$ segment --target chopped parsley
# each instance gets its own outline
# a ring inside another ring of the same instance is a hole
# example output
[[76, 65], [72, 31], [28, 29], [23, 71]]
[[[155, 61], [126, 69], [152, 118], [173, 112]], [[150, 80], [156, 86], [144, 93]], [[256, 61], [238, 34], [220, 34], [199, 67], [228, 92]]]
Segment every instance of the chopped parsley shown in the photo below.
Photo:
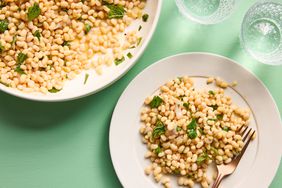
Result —
[[67, 41], [63, 41], [62, 46], [70, 46], [70, 43]]
[[210, 107], [214, 110], [217, 110], [218, 106], [219, 105], [212, 105], [208, 106]]
[[140, 24], [138, 30], [139, 32], [142, 28], [142, 26]]
[[202, 134], [200, 135], [205, 135], [204, 130], [202, 128], [198, 128], [198, 131]]
[[211, 90], [210, 90], [207, 92], [211, 95], [215, 95], [215, 92]]
[[85, 24], [85, 32], [86, 34], [90, 32], [91, 28], [91, 25], [87, 24]]
[[0, 43], [0, 53], [2, 53], [5, 49], [1, 42]]
[[8, 4], [2, 0], [0, 0], [0, 10]]
[[206, 120], [210, 121], [217, 121], [217, 119], [212, 118], [210, 118]]
[[25, 74], [25, 73], [21, 67], [20, 67], [24, 62], [27, 58], [27, 55], [21, 52], [18, 54], [16, 61], [17, 65], [17, 66], [15, 70], [17, 72], [20, 74]]
[[108, 14], [108, 18], [112, 19], [113, 18], [123, 18], [124, 15], [126, 11], [125, 11], [124, 7], [120, 5], [108, 4], [106, 5], [110, 10]]
[[200, 165], [205, 161], [209, 159], [209, 157], [207, 153], [204, 153], [202, 154], [198, 157], [196, 161], [198, 165]]
[[115, 59], [115, 65], [118, 65], [125, 61], [125, 57], [124, 56], [120, 59]]
[[8, 28], [8, 24], [9, 24], [7, 20], [0, 20], [0, 33], [4, 33]]
[[33, 6], [28, 8], [28, 11], [27, 16], [29, 21], [31, 21], [38, 17], [41, 13], [41, 10], [38, 3], [34, 3], [34, 4]]
[[142, 19], [144, 22], [148, 22], [147, 21], [149, 17], [149, 15], [148, 14], [144, 14], [142, 17]]
[[190, 130], [188, 130], [187, 133], [189, 138], [191, 139], [195, 139], [197, 137], [197, 133], [196, 130], [192, 129]]
[[163, 102], [162, 98], [161, 98], [158, 96], [154, 96], [150, 103], [149, 104], [150, 107], [153, 108], [158, 108]]
[[84, 85], [87, 83], [89, 76], [88, 72], [87, 74], [86, 72], [84, 80]]
[[178, 169], [176, 169], [172, 172], [176, 175], [179, 175], [180, 174], [180, 170]]
[[14, 46], [16, 42], [17, 36], [18, 35], [14, 35], [12, 40], [11, 45]]
[[131, 59], [133, 56], [130, 52], [128, 54], [127, 52], [127, 57]]
[[191, 122], [188, 124], [187, 128], [191, 130], [192, 129], [196, 129], [197, 126], [196, 119], [193, 118]]
[[153, 138], [157, 138], [161, 135], [165, 133], [165, 127], [163, 123], [164, 122], [162, 122], [159, 120], [158, 119], [155, 125], [155, 129], [154, 127], [153, 132], [152, 134]]
[[159, 145], [154, 151], [157, 155], [162, 152], [161, 147]]
[[183, 103], [183, 108], [184, 106], [187, 111], [189, 108], [189, 103]]
[[181, 127], [177, 126], [176, 129], [177, 132], [181, 131], [183, 129]]
[[193, 118], [191, 122], [187, 125], [187, 133], [189, 138], [191, 139], [195, 139], [197, 136], [196, 126], [197, 127], [196, 119]]
[[62, 90], [59, 90], [54, 87], [52, 89], [48, 90], [50, 93], [56, 93]]
[[27, 59], [27, 55], [21, 52], [20, 52], [17, 57], [17, 61], [16, 59], [17, 64], [23, 64], [23, 62]]
[[36, 30], [33, 35], [38, 38], [39, 42], [40, 40], [41, 35], [39, 30]]
[[219, 114], [217, 116], [216, 114], [216, 118], [219, 120], [222, 120], [223, 118], [223, 114]]
[[61, 11], [68, 12], [68, 9], [64, 7], [61, 7]]
[[228, 132], [230, 130], [229, 127], [226, 126], [222, 128], [222, 130]]
[[213, 155], [218, 155], [218, 150], [215, 148], [211, 146], [210, 148], [210, 152], [211, 151]]

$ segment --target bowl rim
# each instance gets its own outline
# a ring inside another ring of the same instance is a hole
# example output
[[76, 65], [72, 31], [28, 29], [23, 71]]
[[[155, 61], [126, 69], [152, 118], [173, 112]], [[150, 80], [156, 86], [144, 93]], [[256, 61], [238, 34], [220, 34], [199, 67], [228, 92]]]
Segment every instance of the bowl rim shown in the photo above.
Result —
[[120, 71], [121, 73], [117, 75], [106, 81], [104, 85], [100, 86], [96, 89], [92, 90], [92, 91], [80, 94], [79, 93], [75, 95], [63, 97], [54, 97], [50, 98], [46, 97], [47, 95], [43, 97], [41, 97], [34, 95], [30, 95], [29, 93], [25, 93], [16, 89], [12, 89], [1, 84], [0, 85], [0, 91], [4, 91], [3, 92], [19, 98], [25, 99], [33, 101], [46, 102], [57, 102], [68, 101], [82, 98], [97, 93], [102, 90], [110, 86], [120, 79], [121, 78], [135, 65], [142, 55], [147, 47], [152, 38], [153, 34], [154, 34], [159, 20], [163, 2], [163, 0], [157, 0], [157, 7], [155, 11], [155, 17], [149, 30], [145, 40], [144, 41], [137, 52], [132, 59], [132, 61]]

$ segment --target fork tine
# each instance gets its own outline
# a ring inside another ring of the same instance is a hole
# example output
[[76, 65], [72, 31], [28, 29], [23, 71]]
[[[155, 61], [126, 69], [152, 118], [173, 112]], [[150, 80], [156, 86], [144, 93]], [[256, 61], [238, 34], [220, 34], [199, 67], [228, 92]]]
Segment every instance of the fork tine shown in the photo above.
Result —
[[247, 128], [243, 125], [236, 131], [240, 133], [243, 128]]
[[244, 126], [243, 124], [236, 132], [240, 133], [242, 129]]
[[[233, 160], [237, 165], [241, 159], [241, 158], [245, 152], [252, 138], [256, 131], [252, 129], [251, 128], [249, 132], [248, 130], [248, 133], [245, 137], [248, 139], [246, 140], [245, 138], [246, 141], [244, 146], [242, 150], [238, 156]], [[251, 135], [250, 133], [251, 131]]]
[[[245, 134], [245, 137], [243, 133], [242, 135], [243, 137], [242, 141], [243, 140], [244, 143], [246, 139], [252, 130], [251, 128], [247, 129], [245, 129], [249, 131]], [[247, 131], [245, 131], [245, 132], [246, 132]]]
[[249, 128], [248, 126], [244, 126], [243, 130], [240, 134], [242, 135], [240, 136], [243, 136]]

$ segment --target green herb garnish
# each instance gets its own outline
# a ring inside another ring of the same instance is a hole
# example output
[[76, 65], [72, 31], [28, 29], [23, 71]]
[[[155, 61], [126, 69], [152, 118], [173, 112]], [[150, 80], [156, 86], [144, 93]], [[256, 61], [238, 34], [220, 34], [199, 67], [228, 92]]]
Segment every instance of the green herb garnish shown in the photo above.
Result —
[[193, 178], [193, 175], [189, 174], [188, 173], [187, 178], [191, 178], [189, 179]]
[[12, 42], [11, 43], [12, 46], [14, 46], [16, 42], [17, 36], [18, 35], [14, 35], [13, 38]]
[[195, 130], [197, 126], [196, 119], [193, 118], [191, 122], [188, 124], [187, 129], [192, 130], [190, 129], [194, 129]]
[[36, 30], [33, 35], [38, 38], [39, 42], [40, 40], [41, 35], [39, 30]]
[[210, 90], [207, 92], [211, 95], [215, 95], [215, 92], [211, 90]]
[[41, 10], [38, 3], [34, 3], [34, 5], [28, 9], [28, 11], [27, 16], [29, 21], [31, 21], [39, 16], [41, 12]]
[[218, 150], [215, 148], [211, 146], [210, 149], [210, 151], [214, 153], [214, 155], [218, 155]]
[[22, 70], [20, 66], [22, 65], [27, 58], [27, 55], [21, 52], [20, 52], [17, 57], [16, 64], [17, 62], [17, 66], [15, 70], [17, 72], [20, 74], [25, 74], [24, 70], [23, 69]]
[[62, 46], [70, 46], [70, 43], [67, 41], [63, 41]]
[[21, 52], [20, 52], [17, 57], [17, 61], [16, 59], [17, 64], [21, 64], [19, 65], [23, 64], [23, 62], [27, 59], [27, 55]]
[[217, 119], [212, 118], [210, 118], [206, 120], [210, 121], [217, 121]]
[[115, 65], [118, 65], [125, 61], [125, 57], [124, 56], [120, 59], [115, 59]]
[[22, 68], [19, 67], [21, 66], [17, 66], [15, 69], [15, 72], [19, 73], [20, 75], [25, 74], [26, 74]]
[[205, 161], [209, 159], [209, 157], [207, 153], [204, 153], [202, 154], [198, 157], [196, 162], [197, 162], [198, 165], [200, 165]]
[[217, 116], [216, 114], [216, 118], [219, 120], [222, 120], [223, 118], [223, 114], [219, 114]]
[[176, 129], [177, 132], [181, 131], [183, 129], [181, 127], [177, 126]]
[[158, 119], [155, 125], [155, 128], [153, 130], [153, 135], [152, 133], [153, 138], [156, 138], [165, 133], [165, 127], [163, 123], [164, 122], [162, 122], [159, 120]]
[[144, 14], [142, 17], [142, 19], [144, 22], [148, 22], [147, 21], [149, 17], [149, 15], [148, 14]]
[[7, 20], [0, 20], [0, 33], [4, 33], [8, 28], [8, 24], [9, 24]]
[[195, 139], [197, 136], [196, 126], [197, 127], [196, 119], [193, 118], [191, 122], [187, 125], [187, 133], [189, 138], [191, 139]]
[[181, 95], [177, 97], [182, 101], [184, 100], [182, 99], [186, 96], [185, 95]]
[[4, 0], [0, 0], [0, 10], [8, 4], [5, 2], [2, 1]]
[[48, 90], [50, 93], [56, 93], [62, 90], [59, 90], [54, 87], [52, 89]]
[[192, 129], [190, 130], [188, 130], [187, 133], [189, 138], [191, 139], [195, 139], [197, 137], [197, 133], [196, 130]]
[[186, 110], [189, 110], [189, 103], [183, 103], [183, 107], [184, 106]]
[[152, 100], [149, 104], [150, 107], [153, 108], [158, 108], [163, 102], [162, 98], [161, 98], [158, 96], [154, 96]]
[[0, 53], [2, 53], [5, 49], [1, 42], [0, 43]]
[[219, 105], [212, 105], [208, 106], [210, 107], [214, 110], [217, 110], [218, 106]]
[[204, 130], [202, 128], [198, 128], [198, 131], [202, 134], [200, 135], [205, 135]]
[[157, 155], [162, 152], [162, 151], [159, 145], [154, 151]]
[[84, 85], [87, 83], [89, 76], [88, 72], [87, 74], [86, 72], [84, 80]]
[[133, 56], [130, 52], [128, 54], [127, 52], [127, 57], [131, 59]]
[[61, 11], [68, 12], [68, 9], [64, 7], [61, 7]]
[[229, 127], [226, 126], [221, 129], [227, 132], [230, 130]]
[[142, 26], [140, 24], [138, 30], [139, 32], [142, 28]]
[[173, 171], [174, 174], [179, 175], [180, 174], [180, 170], [178, 169], [177, 169]]
[[125, 11], [124, 7], [120, 5], [108, 4], [106, 5], [110, 10], [108, 14], [108, 16], [110, 19], [115, 18], [123, 18], [124, 15], [126, 11]]
[[85, 24], [85, 32], [86, 34], [90, 32], [91, 28], [91, 25], [87, 24]]

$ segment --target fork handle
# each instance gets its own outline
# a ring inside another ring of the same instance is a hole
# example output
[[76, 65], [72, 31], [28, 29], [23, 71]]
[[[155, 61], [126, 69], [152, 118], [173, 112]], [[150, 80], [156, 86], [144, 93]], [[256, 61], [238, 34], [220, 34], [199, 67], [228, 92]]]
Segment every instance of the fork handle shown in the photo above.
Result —
[[218, 173], [217, 177], [212, 187], [213, 188], [218, 188], [221, 182], [224, 177], [224, 175], [220, 173]]

